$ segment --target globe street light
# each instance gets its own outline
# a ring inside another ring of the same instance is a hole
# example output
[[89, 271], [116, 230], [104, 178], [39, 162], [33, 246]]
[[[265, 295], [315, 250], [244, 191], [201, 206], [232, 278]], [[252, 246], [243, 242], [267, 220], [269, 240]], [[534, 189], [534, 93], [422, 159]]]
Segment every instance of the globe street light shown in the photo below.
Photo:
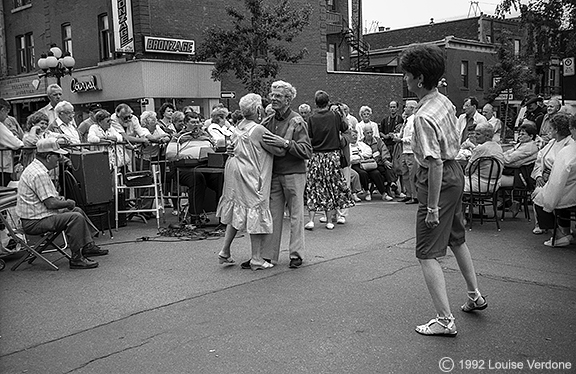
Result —
[[38, 74], [39, 78], [46, 77], [55, 77], [59, 86], [61, 85], [61, 78], [66, 75], [71, 75], [75, 64], [75, 60], [68, 51], [62, 57], [62, 50], [53, 44], [47, 54], [41, 54], [41, 58], [38, 61], [38, 67], [44, 72]]

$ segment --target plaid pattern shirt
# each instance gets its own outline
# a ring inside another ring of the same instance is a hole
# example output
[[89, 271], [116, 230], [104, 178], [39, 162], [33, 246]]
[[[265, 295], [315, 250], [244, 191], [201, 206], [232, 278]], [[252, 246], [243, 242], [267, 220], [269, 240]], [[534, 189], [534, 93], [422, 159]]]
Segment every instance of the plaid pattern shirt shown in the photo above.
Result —
[[34, 159], [23, 172], [18, 183], [18, 193], [16, 211], [19, 217], [23, 219], [32, 219], [39, 220], [57, 214], [59, 210], [50, 210], [44, 205], [43, 201], [50, 197], [58, 197], [58, 193], [50, 178], [48, 169], [38, 160]]
[[430, 157], [435, 159], [448, 160], [454, 160], [460, 148], [460, 132], [457, 126], [457, 119], [455, 115], [455, 107], [449, 99], [435, 89], [430, 93], [422, 98], [415, 112], [414, 119], [414, 129], [412, 141], [412, 146], [415, 158], [418, 164], [425, 168], [428, 168], [428, 162], [425, 158]]

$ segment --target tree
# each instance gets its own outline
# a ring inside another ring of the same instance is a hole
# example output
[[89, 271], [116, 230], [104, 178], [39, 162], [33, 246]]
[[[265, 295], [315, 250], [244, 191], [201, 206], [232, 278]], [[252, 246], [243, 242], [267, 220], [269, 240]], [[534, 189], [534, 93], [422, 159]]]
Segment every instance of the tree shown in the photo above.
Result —
[[505, 110], [501, 135], [501, 139], [505, 139], [506, 131], [508, 127], [509, 102], [511, 94], [515, 97], [525, 97], [529, 91], [528, 86], [536, 81], [535, 75], [524, 58], [515, 55], [511, 34], [503, 29], [497, 41], [497, 54], [498, 62], [489, 70], [493, 77], [497, 78], [496, 84], [485, 98], [488, 102], [492, 102], [496, 97], [502, 93], [506, 94]]
[[497, 15], [502, 16], [514, 9], [521, 12], [521, 20], [527, 31], [527, 56], [532, 58], [535, 65], [547, 70], [552, 58], [572, 57], [576, 55], [576, 0], [529, 0], [527, 4], [522, 0], [502, 0], [496, 11]]
[[233, 28], [227, 30], [214, 25], [205, 31], [203, 40], [198, 47], [198, 60], [212, 60], [216, 63], [211, 76], [219, 81], [225, 73], [232, 72], [244, 85], [249, 92], [263, 94], [267, 92], [271, 82], [278, 74], [280, 70], [280, 62], [298, 63], [307, 53], [307, 49], [303, 48], [294, 52], [287, 47], [294, 39], [309, 23], [311, 8], [308, 4], [295, 11], [291, 8], [288, 0], [282, 0], [273, 6], [266, 5], [264, 0], [243, 0], [248, 12], [243, 12], [231, 7], [226, 7], [226, 12], [232, 19]]

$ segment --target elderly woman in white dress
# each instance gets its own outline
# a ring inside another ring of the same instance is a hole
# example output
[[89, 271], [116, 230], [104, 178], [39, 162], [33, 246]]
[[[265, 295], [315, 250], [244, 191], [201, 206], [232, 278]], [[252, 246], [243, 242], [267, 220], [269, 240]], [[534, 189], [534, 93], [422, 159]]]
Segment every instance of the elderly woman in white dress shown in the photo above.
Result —
[[243, 230], [250, 234], [252, 253], [250, 264], [251, 270], [267, 269], [273, 267], [272, 263], [265, 261], [262, 257], [262, 252], [265, 236], [272, 233], [273, 224], [269, 204], [273, 159], [273, 155], [283, 155], [286, 150], [270, 146], [263, 142], [262, 135], [270, 132], [257, 122], [262, 110], [263, 112], [261, 95], [251, 93], [241, 98], [239, 103], [240, 109], [244, 118], [235, 129], [231, 139], [232, 143], [228, 148], [230, 155], [225, 167], [225, 174], [223, 193], [218, 205], [216, 214], [220, 219], [222, 223], [227, 225], [223, 247], [219, 254], [219, 264], [231, 265], [235, 263], [230, 254], [230, 246], [238, 230]]
[[372, 116], [372, 109], [367, 106], [362, 106], [359, 111], [359, 115], [361, 120], [357, 123], [356, 128], [357, 133], [358, 131], [358, 142], [363, 141], [364, 137], [364, 129], [367, 127], [371, 127], [373, 131], [373, 136], [380, 139], [380, 135], [377, 123], [371, 120]]

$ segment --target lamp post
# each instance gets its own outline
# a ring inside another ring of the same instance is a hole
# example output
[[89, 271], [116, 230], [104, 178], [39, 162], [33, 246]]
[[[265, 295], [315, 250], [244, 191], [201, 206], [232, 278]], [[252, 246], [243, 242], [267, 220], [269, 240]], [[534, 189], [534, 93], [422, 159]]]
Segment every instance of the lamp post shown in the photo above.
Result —
[[54, 43], [47, 54], [41, 54], [41, 57], [38, 61], [38, 67], [44, 72], [38, 74], [39, 78], [46, 77], [55, 77], [59, 86], [61, 85], [61, 78], [66, 75], [71, 75], [75, 64], [75, 60], [68, 51], [63, 55], [61, 48], [60, 50]]

